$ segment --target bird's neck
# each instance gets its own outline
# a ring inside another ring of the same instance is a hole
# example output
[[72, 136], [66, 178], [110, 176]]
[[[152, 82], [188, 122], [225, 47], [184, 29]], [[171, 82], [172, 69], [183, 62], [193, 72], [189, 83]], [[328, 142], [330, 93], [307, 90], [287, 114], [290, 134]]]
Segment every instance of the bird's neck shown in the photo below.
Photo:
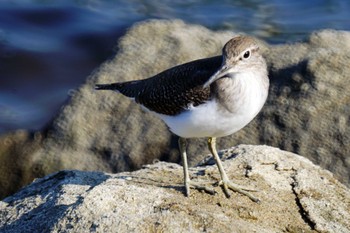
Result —
[[211, 85], [211, 93], [213, 98], [215, 98], [224, 111], [228, 111], [234, 113], [241, 110], [243, 106], [251, 104], [255, 104], [262, 107], [267, 97], [269, 83], [268, 78], [266, 73], [246, 72], [236, 74], [232, 77], [223, 78], [218, 80]]

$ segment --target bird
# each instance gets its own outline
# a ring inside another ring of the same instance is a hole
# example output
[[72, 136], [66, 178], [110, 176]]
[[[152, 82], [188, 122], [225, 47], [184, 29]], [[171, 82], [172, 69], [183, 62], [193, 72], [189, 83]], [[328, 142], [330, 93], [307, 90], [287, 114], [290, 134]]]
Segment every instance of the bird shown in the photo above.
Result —
[[217, 165], [220, 175], [219, 187], [221, 186], [226, 197], [230, 197], [229, 189], [248, 197], [255, 202], [261, 201], [250, 193], [251, 189], [243, 188], [230, 181], [224, 169], [216, 148], [216, 139], [230, 135], [238, 131], [248, 124], [259, 113], [266, 101], [268, 95], [269, 81], [266, 62], [260, 51], [259, 44], [253, 36], [240, 35], [232, 38], [222, 47], [222, 55], [192, 61], [173, 67], [146, 79], [95, 85], [95, 90], [110, 90], [115, 91], [131, 99], [163, 120], [171, 132], [180, 137], [178, 143], [183, 165], [185, 195], [189, 197], [191, 188], [205, 191], [212, 194], [217, 193], [211, 188], [191, 181], [188, 170], [186, 147], [188, 138], [206, 138], [208, 147]]

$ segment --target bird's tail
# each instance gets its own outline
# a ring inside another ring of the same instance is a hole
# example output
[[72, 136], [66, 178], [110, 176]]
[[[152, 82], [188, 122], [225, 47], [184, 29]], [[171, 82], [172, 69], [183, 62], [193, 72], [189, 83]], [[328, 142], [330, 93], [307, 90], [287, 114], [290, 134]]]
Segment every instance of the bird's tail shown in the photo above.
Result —
[[110, 84], [96, 84], [95, 87], [96, 90], [112, 90], [116, 91], [119, 90], [120, 86], [120, 83], [112, 83]]
[[136, 81], [131, 81], [115, 83], [105, 84], [96, 84], [95, 87], [96, 90], [110, 90], [118, 92], [128, 97], [132, 98], [136, 98], [136, 96], [140, 93], [140, 89], [141, 89], [139, 85], [142, 85], [141, 81], [135, 80]]

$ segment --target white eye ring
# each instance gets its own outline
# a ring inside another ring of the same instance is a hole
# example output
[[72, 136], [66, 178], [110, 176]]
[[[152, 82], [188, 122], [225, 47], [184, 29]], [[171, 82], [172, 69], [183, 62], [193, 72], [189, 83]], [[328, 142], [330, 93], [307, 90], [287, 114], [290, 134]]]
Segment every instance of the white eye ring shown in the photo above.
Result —
[[251, 54], [249, 50], [247, 50], [243, 55], [243, 56], [244, 59], [248, 59], [249, 58]]

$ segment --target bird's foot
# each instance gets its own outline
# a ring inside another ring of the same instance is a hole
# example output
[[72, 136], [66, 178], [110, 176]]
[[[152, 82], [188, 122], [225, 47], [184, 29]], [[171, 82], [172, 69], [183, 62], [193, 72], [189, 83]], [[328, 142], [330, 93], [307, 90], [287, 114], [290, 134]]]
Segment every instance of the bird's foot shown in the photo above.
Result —
[[213, 195], [217, 192], [212, 188], [210, 188], [203, 184], [192, 182], [194, 181], [187, 181], [185, 184], [185, 195], [188, 197], [190, 193], [190, 188], [200, 190], [198, 191], [203, 191], [209, 194]]
[[[217, 184], [222, 187], [225, 195], [228, 199], [231, 195], [229, 193], [229, 189], [230, 189], [235, 192], [239, 193], [248, 197], [249, 198], [253, 201], [259, 203], [260, 201], [259, 199], [254, 196], [250, 193], [248, 191], [252, 192], [256, 192], [258, 191], [250, 188], [242, 187], [236, 184], [235, 184], [229, 180], [222, 180]], [[185, 183], [185, 195], [188, 197], [190, 194], [190, 189], [196, 189], [200, 191], [203, 191], [209, 194], [214, 195], [217, 193], [213, 188], [211, 188], [204, 184], [198, 183], [191, 181], [189, 181]]]
[[230, 196], [228, 189], [230, 189], [235, 192], [239, 193], [246, 196], [252, 200], [253, 201], [259, 203], [260, 201], [260, 200], [248, 192], [247, 191], [255, 192], [258, 191], [253, 189], [241, 187], [239, 185], [235, 184], [229, 180], [228, 179], [224, 179], [219, 182], [220, 187], [221, 186], [222, 186], [224, 193], [227, 198], [231, 197]]

